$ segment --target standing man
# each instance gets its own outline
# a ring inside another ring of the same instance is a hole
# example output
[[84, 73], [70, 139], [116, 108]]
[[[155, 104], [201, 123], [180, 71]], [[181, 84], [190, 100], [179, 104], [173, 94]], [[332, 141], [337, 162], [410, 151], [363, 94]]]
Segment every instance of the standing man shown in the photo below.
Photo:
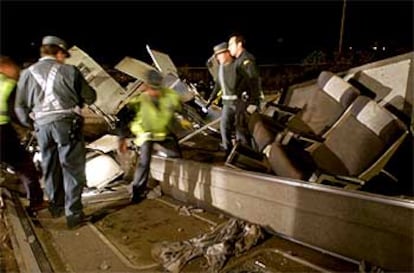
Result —
[[[142, 93], [130, 100], [126, 107], [123, 108], [118, 115], [120, 121], [118, 125], [119, 137], [119, 152], [124, 153], [128, 150], [126, 137], [130, 131], [136, 136], [134, 142], [139, 148], [139, 161], [135, 171], [133, 181], [131, 182], [132, 190], [131, 203], [138, 203], [144, 198], [150, 171], [150, 163], [154, 144], [157, 143], [162, 146], [167, 157], [177, 158], [182, 156], [177, 138], [173, 133], [174, 119], [177, 117], [176, 112], [180, 112], [182, 108], [179, 94], [173, 90], [162, 86], [163, 77], [161, 73], [155, 70], [149, 70], [145, 76]], [[191, 123], [179, 116], [182, 127], [191, 127]]]
[[232, 138], [232, 134], [236, 129], [236, 139], [239, 140], [244, 138], [241, 136], [242, 130], [235, 126], [236, 112], [236, 107], [240, 98], [240, 94], [238, 94], [236, 88], [237, 76], [235, 62], [228, 49], [228, 44], [224, 42], [217, 45], [213, 48], [214, 56], [218, 62], [217, 75], [214, 76], [216, 84], [208, 100], [206, 107], [208, 108], [220, 90], [222, 93], [222, 102], [223, 106], [221, 114], [220, 132], [222, 140], [222, 144], [225, 151], [225, 158], [229, 155], [233, 147]]
[[83, 125], [83, 118], [80, 112], [84, 104], [92, 104], [96, 99], [96, 92], [88, 84], [77, 67], [63, 63], [69, 55], [67, 43], [59, 37], [53, 36], [44, 36], [40, 50], [41, 58], [34, 64], [24, 70], [18, 82], [15, 106], [16, 113], [22, 124], [30, 128], [34, 127], [42, 158], [41, 164], [45, 183], [45, 187], [49, 202], [49, 207], [52, 217], [58, 217], [65, 213], [68, 228], [72, 229], [83, 223], [85, 217], [81, 200], [81, 195], [86, 182], [85, 166], [86, 162], [86, 152], [82, 129]]
[[242, 100], [239, 100], [239, 104], [237, 108], [237, 118], [236, 122], [237, 126], [246, 130], [242, 135], [246, 137], [241, 142], [250, 146], [250, 142], [248, 135], [246, 116], [246, 110], [248, 105], [255, 105], [259, 109], [264, 96], [262, 92], [260, 76], [255, 57], [245, 49], [245, 40], [243, 36], [238, 34], [235, 34], [229, 37], [228, 48], [231, 54], [235, 59], [235, 63], [238, 76], [236, 87], [237, 92], [241, 94]]
[[25, 150], [23, 146], [20, 143], [17, 133], [11, 124], [13, 115], [11, 113], [13, 107], [10, 99], [12, 95], [19, 77], [20, 69], [16, 63], [11, 58], [4, 56], [0, 56], [0, 145], [0, 162], [5, 163], [13, 168], [21, 181], [22, 181], [26, 191], [29, 202], [29, 214], [45, 207], [43, 200], [43, 191], [41, 188], [39, 180], [40, 176], [33, 162], [33, 159], [29, 152]]

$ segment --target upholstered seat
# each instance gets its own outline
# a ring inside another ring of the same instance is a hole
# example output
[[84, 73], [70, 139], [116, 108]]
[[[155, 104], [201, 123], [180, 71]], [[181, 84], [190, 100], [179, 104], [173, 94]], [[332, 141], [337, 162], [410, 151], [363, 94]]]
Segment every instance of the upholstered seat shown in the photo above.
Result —
[[[285, 146], [274, 140], [267, 154], [272, 169], [275, 174], [294, 178], [309, 179], [313, 173], [317, 178], [321, 173], [336, 176], [344, 176], [356, 178], [362, 181], [367, 181], [379, 173], [406, 136], [408, 131], [404, 123], [384, 108], [368, 97], [359, 96], [336, 123], [323, 136], [325, 142], [312, 144], [304, 150], [306, 154], [300, 154], [290, 147]], [[297, 147], [296, 151], [303, 151]]]
[[249, 130], [260, 153], [268, 144], [272, 143], [277, 134], [282, 132], [285, 128], [296, 133], [303, 133], [319, 136], [323, 135], [340, 117], [348, 107], [359, 95], [359, 91], [343, 79], [331, 72], [324, 71], [320, 73], [317, 82], [319, 88], [313, 90], [313, 94], [297, 114], [293, 115], [286, 122], [280, 119], [276, 120], [264, 114], [254, 113], [249, 120]]

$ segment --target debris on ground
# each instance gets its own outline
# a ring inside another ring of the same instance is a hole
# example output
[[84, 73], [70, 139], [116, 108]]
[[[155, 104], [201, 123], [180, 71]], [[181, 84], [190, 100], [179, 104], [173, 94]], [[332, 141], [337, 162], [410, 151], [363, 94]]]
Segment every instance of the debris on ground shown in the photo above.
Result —
[[232, 256], [238, 256], [256, 245], [260, 240], [264, 238], [264, 233], [259, 225], [246, 222], [239, 219], [232, 218], [228, 221], [223, 223], [210, 233], [203, 234], [189, 240], [174, 242], [165, 241], [154, 244], [151, 252], [153, 259], [163, 266], [168, 271], [174, 273], [180, 272], [189, 261], [202, 255], [207, 261], [208, 272], [217, 272], [223, 268], [228, 259]]

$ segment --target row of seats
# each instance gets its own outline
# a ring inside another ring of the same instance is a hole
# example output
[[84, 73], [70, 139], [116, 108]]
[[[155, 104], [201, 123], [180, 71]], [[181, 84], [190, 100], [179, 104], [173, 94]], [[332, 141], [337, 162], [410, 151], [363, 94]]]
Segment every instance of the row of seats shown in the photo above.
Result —
[[263, 113], [253, 113], [249, 119], [249, 130], [253, 138], [254, 146], [257, 151], [266, 155], [273, 172], [277, 175], [298, 179], [320, 182], [327, 177], [336, 183], [361, 185], [379, 173], [404, 139], [408, 134], [407, 126], [394, 115], [371, 98], [361, 94], [356, 88], [338, 76], [328, 71], [323, 71], [319, 76], [317, 82], [318, 87], [302, 108], [295, 114], [282, 112], [277, 110], [278, 104], [270, 104], [267, 110]]

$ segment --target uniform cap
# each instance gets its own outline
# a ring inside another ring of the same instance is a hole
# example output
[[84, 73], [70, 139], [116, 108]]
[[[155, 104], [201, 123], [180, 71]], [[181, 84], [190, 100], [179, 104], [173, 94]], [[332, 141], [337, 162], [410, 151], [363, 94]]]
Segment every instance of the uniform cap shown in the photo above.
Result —
[[66, 42], [62, 39], [56, 36], [44, 36], [42, 40], [42, 45], [55, 45], [59, 47], [66, 53], [67, 57], [70, 57], [70, 53], [68, 51], [68, 46]]
[[214, 45], [213, 52], [214, 50], [214, 55], [220, 54], [220, 53], [228, 51], [228, 44], [227, 42], [223, 42], [219, 44], [215, 46]]
[[155, 70], [151, 70], [153, 69], [149, 70], [148, 69], [146, 76], [146, 83], [155, 89], [160, 89], [162, 86], [163, 77], [161, 73]]

